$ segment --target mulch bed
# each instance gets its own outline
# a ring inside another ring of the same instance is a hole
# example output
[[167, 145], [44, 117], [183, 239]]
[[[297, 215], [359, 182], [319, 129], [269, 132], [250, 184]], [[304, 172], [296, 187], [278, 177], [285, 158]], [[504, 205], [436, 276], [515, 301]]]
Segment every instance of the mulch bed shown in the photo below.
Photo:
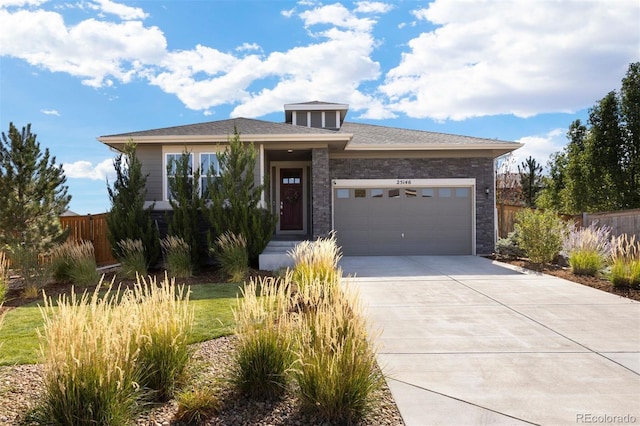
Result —
[[640, 301], [640, 288], [617, 288], [608, 280], [601, 276], [594, 277], [590, 276], [573, 274], [569, 268], [554, 264], [543, 265], [535, 264], [523, 259], [515, 259], [495, 258], [493, 259], [516, 266], [554, 276], [561, 278], [617, 295], [621, 297], [625, 297], [633, 300]]

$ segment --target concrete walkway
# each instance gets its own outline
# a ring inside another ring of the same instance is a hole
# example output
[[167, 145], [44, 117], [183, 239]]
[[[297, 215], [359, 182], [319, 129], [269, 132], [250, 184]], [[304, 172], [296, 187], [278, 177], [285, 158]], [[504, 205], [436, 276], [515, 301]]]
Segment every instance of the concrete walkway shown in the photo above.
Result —
[[383, 330], [378, 339], [380, 364], [388, 377], [387, 381], [406, 425], [511, 425], [640, 424], [640, 303], [551, 276], [520, 272], [506, 265], [471, 256], [429, 257], [344, 257], [340, 264], [346, 274], [357, 274], [349, 282], [359, 293], [373, 327]]

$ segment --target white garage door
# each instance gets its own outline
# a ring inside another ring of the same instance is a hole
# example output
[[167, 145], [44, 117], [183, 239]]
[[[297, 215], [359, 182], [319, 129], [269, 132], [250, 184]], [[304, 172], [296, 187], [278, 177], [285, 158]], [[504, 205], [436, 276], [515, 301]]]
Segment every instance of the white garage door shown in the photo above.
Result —
[[[473, 185], [468, 184], [469, 179], [464, 179], [464, 185], [431, 185], [422, 180], [418, 181], [404, 180], [396, 182], [405, 184], [390, 186], [397, 181], [368, 181], [365, 186], [362, 181], [354, 181], [355, 185], [349, 186], [349, 181], [334, 182], [334, 226], [338, 241], [345, 255], [464, 255], [473, 254], [474, 234], [473, 218]], [[415, 185], [420, 181], [423, 185]]]

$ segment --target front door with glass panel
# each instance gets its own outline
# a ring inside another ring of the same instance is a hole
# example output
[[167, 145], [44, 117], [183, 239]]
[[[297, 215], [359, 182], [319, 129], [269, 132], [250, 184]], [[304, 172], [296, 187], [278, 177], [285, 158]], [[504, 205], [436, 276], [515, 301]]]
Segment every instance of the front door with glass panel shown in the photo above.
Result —
[[286, 231], [303, 230], [303, 195], [302, 168], [287, 168], [285, 169], [280, 169], [280, 230]]

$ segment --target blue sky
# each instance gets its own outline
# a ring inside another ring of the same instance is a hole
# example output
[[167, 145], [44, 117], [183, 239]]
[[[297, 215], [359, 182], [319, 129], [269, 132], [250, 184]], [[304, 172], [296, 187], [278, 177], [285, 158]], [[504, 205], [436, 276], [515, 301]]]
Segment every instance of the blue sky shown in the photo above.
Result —
[[316, 100], [350, 104], [349, 121], [501, 139], [526, 143], [516, 154], [516, 164], [531, 154], [542, 164], [566, 143], [565, 131], [574, 119], [587, 119], [589, 107], [611, 90], [617, 90], [630, 62], [640, 61], [640, 3], [636, 0], [512, 0], [359, 1], [343, 2], [253, 0], [145, 1], [79, 0], [63, 1], [30, 0], [0, 0], [0, 130], [7, 132], [10, 121], [20, 127], [30, 123], [39, 140], [64, 166], [72, 199], [70, 208], [80, 214], [105, 212], [110, 208], [105, 179], [112, 177], [114, 153], [96, 141], [97, 136], [237, 117], [283, 121], [283, 104]]

